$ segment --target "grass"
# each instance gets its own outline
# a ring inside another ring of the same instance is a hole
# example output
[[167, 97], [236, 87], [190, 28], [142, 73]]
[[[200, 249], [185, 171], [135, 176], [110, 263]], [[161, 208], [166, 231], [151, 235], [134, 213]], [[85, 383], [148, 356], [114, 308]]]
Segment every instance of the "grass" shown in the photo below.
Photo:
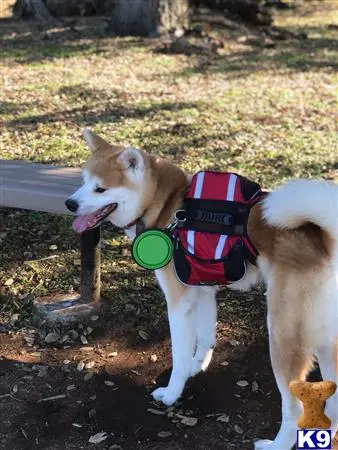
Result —
[[[338, 14], [331, 1], [306, 2], [303, 9], [276, 15], [276, 24], [289, 30], [307, 32], [308, 38], [276, 41], [273, 48], [241, 41], [239, 32], [217, 31], [224, 39], [224, 48], [217, 54], [204, 55], [163, 54], [157, 51], [162, 41], [133, 38], [114, 38], [102, 32], [101, 18], [84, 21], [77, 32], [68, 28], [40, 29], [32, 23], [2, 19], [2, 49], [0, 70], [2, 81], [0, 114], [2, 119], [1, 140], [3, 157], [74, 166], [82, 165], [88, 154], [80, 132], [84, 126], [89, 126], [113, 142], [134, 144], [154, 154], [172, 159], [190, 172], [203, 168], [237, 171], [258, 181], [267, 189], [290, 177], [322, 177], [331, 179], [337, 177], [337, 131], [335, 119], [337, 111], [337, 32]], [[25, 312], [30, 299], [36, 295], [77, 290], [79, 282], [78, 251], [77, 238], [70, 230], [70, 219], [20, 211], [8, 211], [4, 214], [1, 235], [0, 276], [2, 280], [0, 304], [6, 313]], [[120, 233], [106, 227], [103, 242], [103, 296], [110, 303], [112, 314], [147, 316], [151, 308], [159, 313], [163, 311], [162, 297], [151, 274], [142, 271], [134, 265], [124, 250], [127, 244]], [[236, 304], [238, 297], [232, 296], [221, 308], [221, 315]], [[55, 254], [56, 258], [32, 262]], [[58, 250], [51, 250], [50, 245], [58, 245]], [[128, 301], [123, 300], [128, 291]]]

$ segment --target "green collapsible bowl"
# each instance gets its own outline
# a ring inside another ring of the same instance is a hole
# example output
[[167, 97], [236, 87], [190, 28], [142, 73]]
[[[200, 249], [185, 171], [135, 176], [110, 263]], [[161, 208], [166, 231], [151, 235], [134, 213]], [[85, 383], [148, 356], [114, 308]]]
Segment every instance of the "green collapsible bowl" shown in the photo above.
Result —
[[173, 252], [173, 242], [169, 235], [163, 231], [158, 229], [151, 229], [143, 232], [134, 239], [132, 246], [132, 255], [137, 264], [146, 269], [153, 270], [159, 269], [167, 265], [171, 260]]

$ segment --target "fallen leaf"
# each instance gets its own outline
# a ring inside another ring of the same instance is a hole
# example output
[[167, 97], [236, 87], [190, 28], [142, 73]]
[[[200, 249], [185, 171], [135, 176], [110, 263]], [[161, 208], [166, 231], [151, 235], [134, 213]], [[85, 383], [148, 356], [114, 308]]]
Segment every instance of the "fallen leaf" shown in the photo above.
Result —
[[106, 432], [101, 432], [91, 436], [89, 439], [89, 443], [98, 444], [104, 441], [108, 438], [108, 436]]
[[236, 433], [241, 434], [243, 434], [243, 431], [241, 427], [237, 425], [234, 425], [234, 430], [235, 428]]
[[230, 419], [228, 415], [227, 414], [224, 414], [220, 415], [218, 418], [217, 416], [217, 421], [223, 422], [225, 423], [229, 423], [229, 419]]
[[8, 278], [4, 284], [6, 286], [11, 286], [14, 282], [15, 281], [11, 278], [9, 278], [9, 280]]
[[82, 428], [83, 426], [77, 423], [72, 423], [72, 427], [73, 426], [77, 428]]
[[245, 380], [241, 380], [236, 383], [236, 384], [241, 387], [245, 387], [249, 385], [249, 383]]
[[253, 392], [257, 392], [259, 387], [258, 383], [255, 381], [253, 381], [252, 384], [252, 390]]
[[161, 432], [157, 433], [157, 436], [161, 438], [166, 438], [172, 435], [172, 433], [168, 431], [159, 431]]
[[90, 369], [94, 367], [95, 365], [95, 361], [91, 361], [87, 363], [86, 362], [85, 367], [86, 369]]
[[197, 418], [191, 417], [185, 416], [187, 417], [183, 417], [183, 419], [181, 421], [182, 424], [189, 426], [195, 426], [197, 424], [198, 420]]
[[117, 353], [119, 352], [115, 351], [110, 353], [109, 352], [108, 357], [115, 357], [119, 354]]
[[144, 340], [148, 340], [149, 338], [148, 334], [144, 331], [143, 330], [139, 330], [138, 333], [140, 337]]
[[80, 340], [81, 338], [81, 342], [85, 345], [89, 343], [88, 342], [87, 338], [83, 335], [81, 335]]
[[225, 361], [220, 364], [222, 366], [228, 366], [229, 364], [229, 362]]
[[77, 389], [76, 388], [74, 384], [72, 385], [67, 386], [67, 389], [66, 387], [67, 391], [69, 391]]
[[85, 365], [84, 361], [80, 361], [77, 366], [77, 369], [78, 371], [82, 371], [84, 369]]
[[90, 316], [90, 319], [93, 321], [97, 321], [99, 318], [99, 316], [97, 315], [94, 315]]
[[54, 332], [50, 332], [52, 333], [48, 333], [45, 338], [44, 341], [49, 344], [52, 343], [54, 343], [58, 341], [60, 337], [58, 333]]
[[163, 411], [151, 408], [148, 408], [147, 411], [153, 414], [158, 415], [165, 415], [165, 412]]
[[104, 383], [106, 386], [115, 386], [115, 383], [111, 381], [107, 380], [105, 380]]
[[49, 248], [51, 250], [57, 250], [57, 245], [50, 245]]
[[157, 363], [157, 359], [158, 359], [156, 354], [152, 354], [150, 357], [150, 361], [155, 363], [156, 361]]

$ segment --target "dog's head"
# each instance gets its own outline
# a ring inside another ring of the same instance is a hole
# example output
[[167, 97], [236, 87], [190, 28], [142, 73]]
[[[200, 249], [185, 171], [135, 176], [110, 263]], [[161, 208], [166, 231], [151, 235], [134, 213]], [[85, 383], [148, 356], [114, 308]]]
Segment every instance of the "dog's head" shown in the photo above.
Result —
[[135, 148], [113, 146], [100, 137], [85, 128], [83, 135], [92, 153], [88, 161], [83, 168], [83, 184], [66, 202], [66, 207], [77, 216], [73, 223], [74, 230], [80, 233], [97, 226], [105, 220], [109, 220], [115, 225], [122, 228], [139, 217], [142, 212], [142, 200], [144, 189], [146, 183], [147, 155]]

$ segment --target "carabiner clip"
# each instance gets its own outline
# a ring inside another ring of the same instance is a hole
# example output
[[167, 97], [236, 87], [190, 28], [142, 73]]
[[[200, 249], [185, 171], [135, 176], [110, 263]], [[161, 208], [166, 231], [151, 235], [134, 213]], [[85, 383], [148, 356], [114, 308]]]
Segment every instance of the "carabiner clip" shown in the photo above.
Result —
[[183, 209], [182, 209], [175, 211], [175, 219], [179, 222], [185, 222], [187, 219], [185, 213], [187, 212]]
[[[179, 222], [184, 222], [186, 221], [186, 217], [182, 217], [182, 212], [184, 215], [185, 211], [186, 210], [181, 209], [176, 211], [175, 214], [174, 220], [167, 226], [166, 230], [170, 233], [175, 229]], [[181, 214], [181, 218], [180, 216]]]
[[169, 233], [171, 233], [176, 227], [178, 223], [178, 220], [175, 216], [175, 219], [167, 226], [166, 231]]

